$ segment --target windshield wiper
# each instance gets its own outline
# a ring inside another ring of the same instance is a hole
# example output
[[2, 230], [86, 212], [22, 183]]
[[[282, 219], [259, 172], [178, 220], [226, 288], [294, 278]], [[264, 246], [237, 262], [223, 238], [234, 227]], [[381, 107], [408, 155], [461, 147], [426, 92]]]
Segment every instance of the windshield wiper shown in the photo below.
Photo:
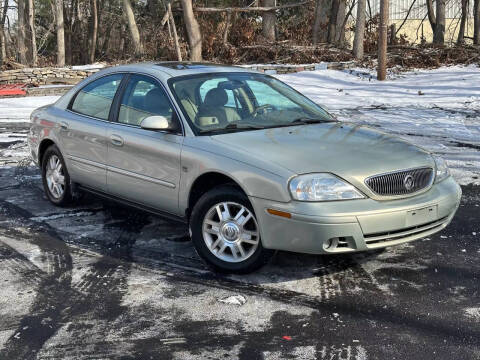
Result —
[[299, 124], [313, 124], [322, 123], [337, 122], [337, 120], [331, 119], [320, 119], [304, 117], [301, 117], [296, 119], [291, 122], [292, 125]]
[[242, 125], [240, 125], [236, 123], [231, 123], [221, 128], [207, 129], [203, 129], [198, 132], [202, 134], [210, 133], [214, 133], [232, 130], [238, 130], [236, 129], [247, 130], [255, 130], [262, 129], [266, 128], [264, 126], [248, 124]]

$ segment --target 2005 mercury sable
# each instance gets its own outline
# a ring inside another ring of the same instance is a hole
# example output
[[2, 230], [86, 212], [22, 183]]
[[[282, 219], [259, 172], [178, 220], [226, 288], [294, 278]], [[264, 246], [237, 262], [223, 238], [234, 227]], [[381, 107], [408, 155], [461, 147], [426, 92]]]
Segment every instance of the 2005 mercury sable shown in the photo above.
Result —
[[218, 271], [249, 272], [264, 264], [275, 250], [320, 254], [362, 251], [400, 244], [433, 234], [448, 225], [459, 205], [461, 192], [442, 159], [401, 139], [367, 127], [338, 121], [318, 105], [275, 78], [240, 68], [197, 63], [172, 63], [124, 65], [103, 70], [79, 83], [54, 104], [37, 109], [32, 113], [29, 140], [32, 155], [41, 167], [45, 192], [52, 203], [63, 206], [76, 197], [77, 191], [85, 190], [148, 210], [188, 222], [193, 242], [199, 255]]

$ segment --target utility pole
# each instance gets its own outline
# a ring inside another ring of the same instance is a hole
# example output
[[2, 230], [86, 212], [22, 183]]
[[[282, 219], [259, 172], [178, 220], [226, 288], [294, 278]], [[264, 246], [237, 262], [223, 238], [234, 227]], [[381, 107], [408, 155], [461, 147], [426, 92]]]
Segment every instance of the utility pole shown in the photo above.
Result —
[[388, 0], [380, 0], [380, 21], [378, 39], [378, 57], [377, 80], [386, 80], [387, 51], [387, 39], [388, 17], [388, 6], [389, 8]]

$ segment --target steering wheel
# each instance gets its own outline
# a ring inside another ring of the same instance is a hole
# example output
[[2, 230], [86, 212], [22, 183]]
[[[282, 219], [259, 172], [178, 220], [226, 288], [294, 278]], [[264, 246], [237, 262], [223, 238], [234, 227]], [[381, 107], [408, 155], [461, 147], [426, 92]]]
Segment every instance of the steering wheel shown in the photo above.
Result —
[[251, 115], [253, 117], [255, 117], [261, 113], [265, 113], [269, 111], [273, 111], [276, 109], [273, 105], [269, 104], [265, 104], [254, 109]]

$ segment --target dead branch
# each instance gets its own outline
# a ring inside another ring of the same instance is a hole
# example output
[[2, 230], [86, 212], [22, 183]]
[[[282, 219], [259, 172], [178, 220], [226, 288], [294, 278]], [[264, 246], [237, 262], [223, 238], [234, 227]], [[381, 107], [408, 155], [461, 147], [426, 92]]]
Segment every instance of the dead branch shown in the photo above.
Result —
[[212, 13], [217, 12], [268, 12], [288, 8], [296, 7], [304, 5], [312, 1], [311, 0], [303, 1], [298, 3], [282, 5], [273, 7], [247, 7], [243, 8], [235, 7], [217, 8], [205, 7], [195, 7], [193, 11], [202, 12], [208, 12]]

